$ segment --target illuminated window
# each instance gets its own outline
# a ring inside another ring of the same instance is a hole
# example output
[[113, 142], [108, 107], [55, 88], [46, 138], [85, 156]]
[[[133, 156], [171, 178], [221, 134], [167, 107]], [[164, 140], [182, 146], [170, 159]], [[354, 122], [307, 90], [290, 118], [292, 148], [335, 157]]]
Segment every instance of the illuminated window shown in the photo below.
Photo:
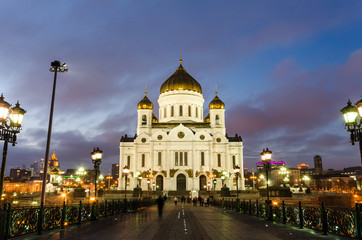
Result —
[[201, 152], [201, 166], [204, 166], [205, 164], [204, 152]]
[[160, 152], [158, 152], [158, 166], [161, 166], [162, 164], [162, 153]]
[[183, 166], [183, 152], [178, 153], [180, 154], [180, 166]]
[[221, 167], [221, 156], [219, 153], [217, 156], [218, 163], [218, 167]]
[[142, 167], [145, 167], [145, 154], [142, 154]]

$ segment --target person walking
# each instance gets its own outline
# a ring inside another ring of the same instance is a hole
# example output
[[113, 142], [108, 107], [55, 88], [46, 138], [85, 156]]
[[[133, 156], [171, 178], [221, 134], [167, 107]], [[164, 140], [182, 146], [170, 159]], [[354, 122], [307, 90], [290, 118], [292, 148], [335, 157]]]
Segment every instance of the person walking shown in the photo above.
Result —
[[158, 200], [157, 198], [158, 210], [158, 214], [159, 218], [163, 219], [162, 218], [162, 213], [164, 204], [164, 200], [161, 196], [160, 194]]
[[177, 204], [178, 199], [177, 196], [174, 197], [175, 207]]

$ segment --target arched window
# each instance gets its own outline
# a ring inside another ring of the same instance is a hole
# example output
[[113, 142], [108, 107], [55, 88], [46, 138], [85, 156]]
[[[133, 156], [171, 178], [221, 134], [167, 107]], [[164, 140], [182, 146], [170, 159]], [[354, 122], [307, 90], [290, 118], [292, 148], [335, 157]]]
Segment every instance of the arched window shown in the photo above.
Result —
[[198, 107], [196, 107], [195, 110], [195, 115], [197, 119], [198, 117]]
[[162, 164], [162, 153], [160, 152], [158, 152], [158, 166], [161, 166]]
[[201, 166], [204, 166], [205, 164], [204, 152], [201, 152]]
[[219, 115], [216, 115], [215, 119], [216, 125], [219, 125], [220, 123]]
[[180, 154], [180, 166], [183, 166], [183, 152], [178, 153]]
[[236, 165], [235, 156], [236, 155], [232, 156], [232, 163], [234, 169]]
[[142, 118], [142, 125], [146, 125], [147, 123], [147, 119], [146, 115], [143, 115]]
[[179, 116], [183, 116], [183, 107], [181, 104], [179, 107]]
[[141, 166], [144, 167], [145, 167], [145, 154], [142, 154], [142, 162]]
[[187, 152], [184, 152], [184, 165], [187, 166], [188, 165]]
[[221, 167], [221, 154], [219, 154], [217, 155], [218, 167]]
[[174, 115], [174, 106], [171, 106], [171, 117], [175, 116]]
[[130, 156], [127, 156], [127, 167], [130, 168]]
[[175, 152], [175, 166], [178, 166], [178, 152]]
[[165, 106], [164, 111], [164, 118], [168, 117], [167, 116], [167, 111]]
[[189, 104], [188, 109], [188, 116], [191, 117], [191, 106]]

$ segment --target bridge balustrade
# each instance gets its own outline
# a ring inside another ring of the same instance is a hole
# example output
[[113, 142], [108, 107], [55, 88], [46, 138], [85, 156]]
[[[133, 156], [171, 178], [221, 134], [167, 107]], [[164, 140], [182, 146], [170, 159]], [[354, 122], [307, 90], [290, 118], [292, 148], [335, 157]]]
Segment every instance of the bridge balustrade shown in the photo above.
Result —
[[[0, 239], [6, 239], [36, 232], [40, 233], [44, 231], [56, 228], [64, 228], [69, 225], [78, 224], [85, 222], [112, 215], [116, 213], [127, 212], [134, 212], [142, 208], [155, 204], [155, 200], [133, 200], [129, 201], [119, 200], [112, 200], [111, 202], [107, 201], [98, 203], [96, 202], [83, 204], [83, 203], [69, 205], [65, 204], [58, 206], [28, 207], [12, 207], [11, 204], [5, 204], [0, 210]], [[39, 216], [43, 216], [42, 221], [40, 221]]]

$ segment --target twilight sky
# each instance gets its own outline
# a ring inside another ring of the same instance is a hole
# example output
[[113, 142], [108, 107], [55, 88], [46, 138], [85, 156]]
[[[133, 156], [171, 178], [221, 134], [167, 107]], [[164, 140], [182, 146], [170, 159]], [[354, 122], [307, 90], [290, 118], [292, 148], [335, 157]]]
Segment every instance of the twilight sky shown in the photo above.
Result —
[[245, 166], [251, 170], [259, 160], [262, 149], [268, 146], [273, 152], [273, 160], [285, 160], [290, 168], [304, 162], [313, 166], [313, 155], [322, 155], [323, 167], [339, 169], [360, 165], [359, 147], [351, 145], [340, 112], [349, 98], [354, 102], [359, 101], [362, 91], [362, 1], [356, 1], [190, 1], [149, 1], [81, 0], [76, 1], [2, 0], [0, 6], [0, 91], [9, 103], [15, 104], [18, 99], [21, 105], [27, 112], [16, 147], [9, 147], [7, 163], [7, 169], [25, 164], [29, 167], [32, 162], [44, 158], [53, 79], [53, 73], [49, 72], [50, 62], [56, 59], [68, 63], [69, 73], [59, 73], [56, 96], [51, 150], [56, 152], [62, 169], [83, 167], [92, 168], [90, 153], [95, 146], [105, 151], [101, 168], [106, 174], [112, 163], [119, 162], [119, 140], [123, 134], [135, 135], [136, 130], [137, 104], [143, 97], [145, 84], [148, 89], [148, 96], [156, 107], [154, 111], [158, 117], [158, 98], [160, 86], [178, 67], [181, 49], [184, 68], [201, 84], [205, 100], [204, 117], [208, 112], [208, 103], [213, 99], [216, 83], [220, 97], [226, 105], [226, 126], [228, 135], [240, 134], [243, 138]]

